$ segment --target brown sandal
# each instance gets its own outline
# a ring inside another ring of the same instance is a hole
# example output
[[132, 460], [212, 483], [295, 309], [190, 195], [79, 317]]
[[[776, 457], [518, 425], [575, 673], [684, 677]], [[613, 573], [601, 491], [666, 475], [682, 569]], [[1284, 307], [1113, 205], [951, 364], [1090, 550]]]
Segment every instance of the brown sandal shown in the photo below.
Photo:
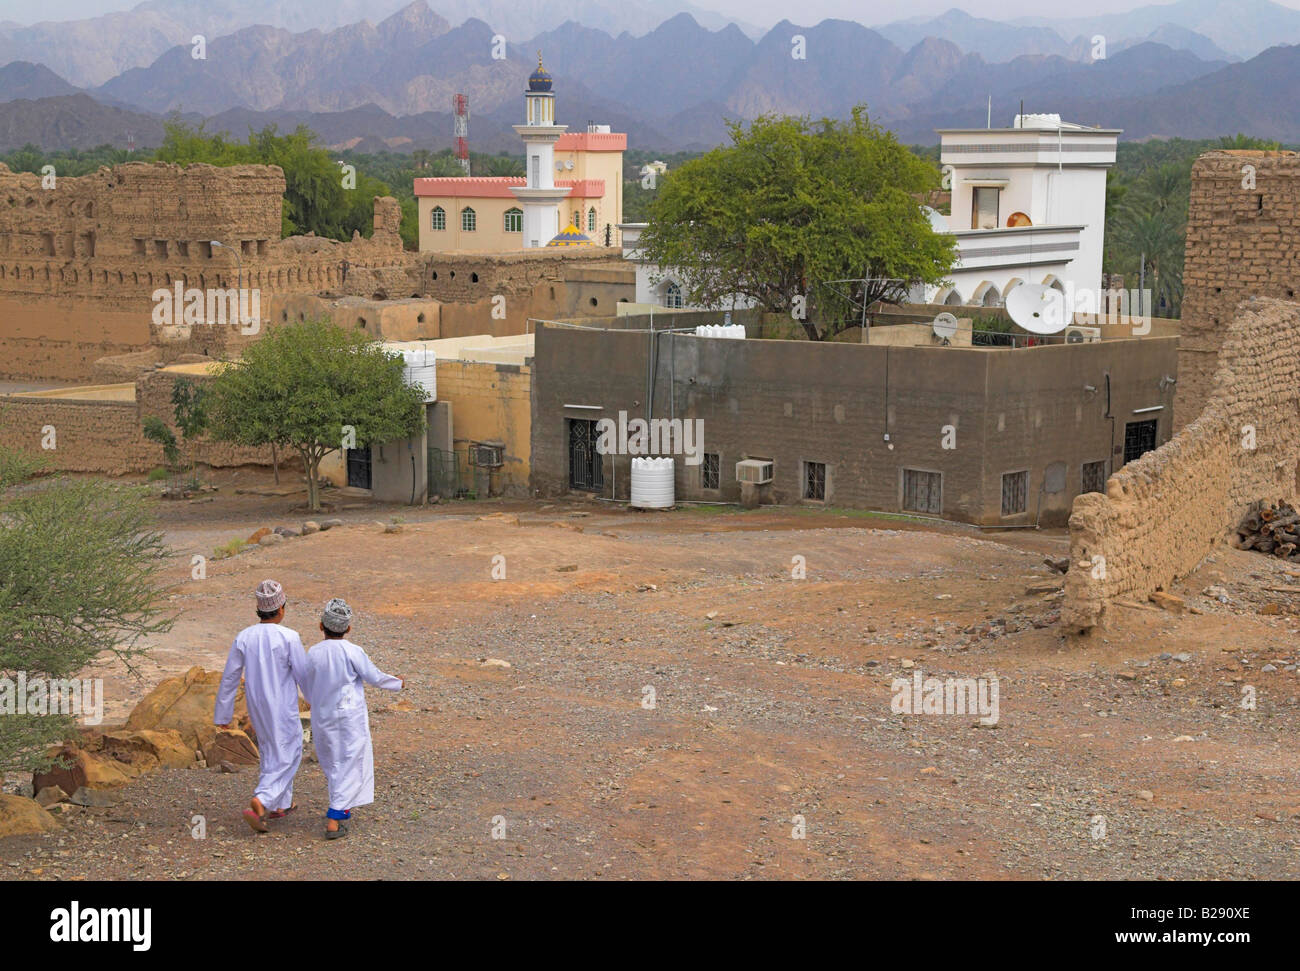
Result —
[[258, 833], [269, 833], [269, 828], [267, 825], [265, 817], [259, 815], [251, 809], [245, 809], [243, 812], [244, 819], [253, 830]]

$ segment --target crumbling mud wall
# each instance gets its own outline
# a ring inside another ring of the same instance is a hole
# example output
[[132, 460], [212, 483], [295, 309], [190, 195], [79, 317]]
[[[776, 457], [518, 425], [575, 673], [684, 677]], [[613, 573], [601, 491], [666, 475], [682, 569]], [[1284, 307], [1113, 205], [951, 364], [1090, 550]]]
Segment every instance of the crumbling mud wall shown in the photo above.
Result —
[[1165, 445], [1126, 465], [1108, 479], [1105, 493], [1084, 494], [1075, 500], [1070, 520], [1071, 556], [1062, 621], [1067, 627], [1090, 628], [1102, 621], [1109, 601], [1116, 597], [1144, 599], [1191, 571], [1216, 545], [1224, 542], [1252, 503], [1262, 499], [1295, 501], [1297, 494], [1297, 460], [1300, 456], [1300, 305], [1275, 299], [1251, 298], [1228, 317], [1218, 336], [1217, 368], [1206, 385], [1203, 410]]

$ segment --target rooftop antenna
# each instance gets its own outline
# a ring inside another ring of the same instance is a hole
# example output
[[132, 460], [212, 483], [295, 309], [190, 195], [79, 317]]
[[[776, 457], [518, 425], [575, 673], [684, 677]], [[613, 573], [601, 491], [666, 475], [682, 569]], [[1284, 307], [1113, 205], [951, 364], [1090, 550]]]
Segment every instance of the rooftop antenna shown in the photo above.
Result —
[[1017, 127], [1023, 129], [1024, 107], [1023, 97], [1020, 101], [1020, 111], [1018, 117]]
[[988, 97], [988, 104], [987, 113], [986, 128], [991, 130], [991, 92]]
[[465, 176], [471, 175], [468, 148], [468, 123], [469, 113], [467, 96], [462, 93], [456, 93], [453, 98], [454, 120], [455, 154]]

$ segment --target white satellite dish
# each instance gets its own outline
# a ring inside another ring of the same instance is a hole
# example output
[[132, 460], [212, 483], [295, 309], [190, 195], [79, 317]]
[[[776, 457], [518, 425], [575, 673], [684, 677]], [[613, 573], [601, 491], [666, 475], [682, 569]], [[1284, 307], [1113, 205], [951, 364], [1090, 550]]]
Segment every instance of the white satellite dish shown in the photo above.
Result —
[[1005, 308], [1014, 322], [1029, 332], [1044, 335], [1054, 334], [1064, 330], [1069, 322], [1066, 312], [1064, 294], [1054, 288], [1040, 284], [1021, 284], [1013, 289], [1005, 298]]
[[952, 313], [942, 312], [936, 316], [932, 324], [932, 331], [935, 336], [946, 341], [955, 336], [958, 328], [957, 318]]

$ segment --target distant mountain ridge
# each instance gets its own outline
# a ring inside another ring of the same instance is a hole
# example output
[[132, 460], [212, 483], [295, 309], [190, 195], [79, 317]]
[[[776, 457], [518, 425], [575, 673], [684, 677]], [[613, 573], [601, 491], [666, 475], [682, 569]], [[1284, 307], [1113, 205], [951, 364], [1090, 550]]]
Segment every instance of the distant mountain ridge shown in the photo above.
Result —
[[[560, 121], [575, 128], [594, 120], [627, 132], [631, 143], [664, 151], [706, 149], [725, 140], [727, 119], [748, 119], [767, 112], [839, 117], [864, 101], [874, 119], [913, 143], [933, 143], [935, 128], [985, 124], [992, 98], [992, 124], [1007, 125], [1023, 100], [1026, 111], [1058, 112], [1070, 120], [1125, 129], [1128, 138], [1175, 134], [1197, 137], [1243, 131], [1288, 141], [1300, 141], [1300, 126], [1289, 98], [1300, 86], [1300, 48], [1276, 47], [1248, 61], [1232, 64], [1152, 41], [1110, 46], [1104, 59], [1085, 63], [1063, 53], [1036, 53], [997, 63], [929, 35], [905, 51], [878, 32], [849, 21], [827, 20], [809, 27], [783, 21], [755, 41], [733, 24], [713, 31], [680, 13], [643, 36], [607, 33], [569, 20], [526, 41], [506, 43], [504, 60], [494, 59], [495, 32], [488, 23], [472, 19], [456, 27], [419, 0], [375, 24], [364, 21], [327, 31], [255, 26], [209, 41], [206, 60], [194, 60], [187, 44], [170, 49], [147, 67], [128, 70], [98, 88], [83, 92], [43, 65], [16, 62], [0, 69], [0, 110], [0, 148], [15, 148], [29, 141], [48, 147], [88, 147], [105, 142], [122, 144], [128, 129], [145, 148], [172, 111], [241, 137], [249, 127], [309, 125], [335, 147], [442, 148], [451, 144], [451, 95], [466, 92], [471, 104], [470, 142], [478, 151], [516, 150], [523, 90], [539, 47], [555, 80]], [[792, 38], [800, 35], [807, 57], [792, 57]], [[666, 58], [691, 70], [663, 70]]]
[[[19, 59], [44, 64], [72, 85], [85, 88], [96, 87], [133, 68], [147, 67], [175, 45], [188, 44], [196, 34], [210, 42], [249, 27], [266, 26], [296, 33], [317, 30], [325, 33], [366, 20], [377, 23], [404, 8], [410, 0], [148, 0], [129, 10], [81, 20], [20, 24], [0, 21], [0, 65]], [[439, 14], [454, 26], [472, 18], [495, 25], [513, 41], [550, 30], [569, 18], [616, 35], [625, 31], [638, 36], [652, 30], [667, 17], [682, 11], [692, 13], [701, 23], [721, 30], [733, 19], [702, 9], [685, 0], [570, 0], [560, 6], [548, 0], [439, 0]], [[763, 31], [742, 21], [740, 28], [755, 36]]]

